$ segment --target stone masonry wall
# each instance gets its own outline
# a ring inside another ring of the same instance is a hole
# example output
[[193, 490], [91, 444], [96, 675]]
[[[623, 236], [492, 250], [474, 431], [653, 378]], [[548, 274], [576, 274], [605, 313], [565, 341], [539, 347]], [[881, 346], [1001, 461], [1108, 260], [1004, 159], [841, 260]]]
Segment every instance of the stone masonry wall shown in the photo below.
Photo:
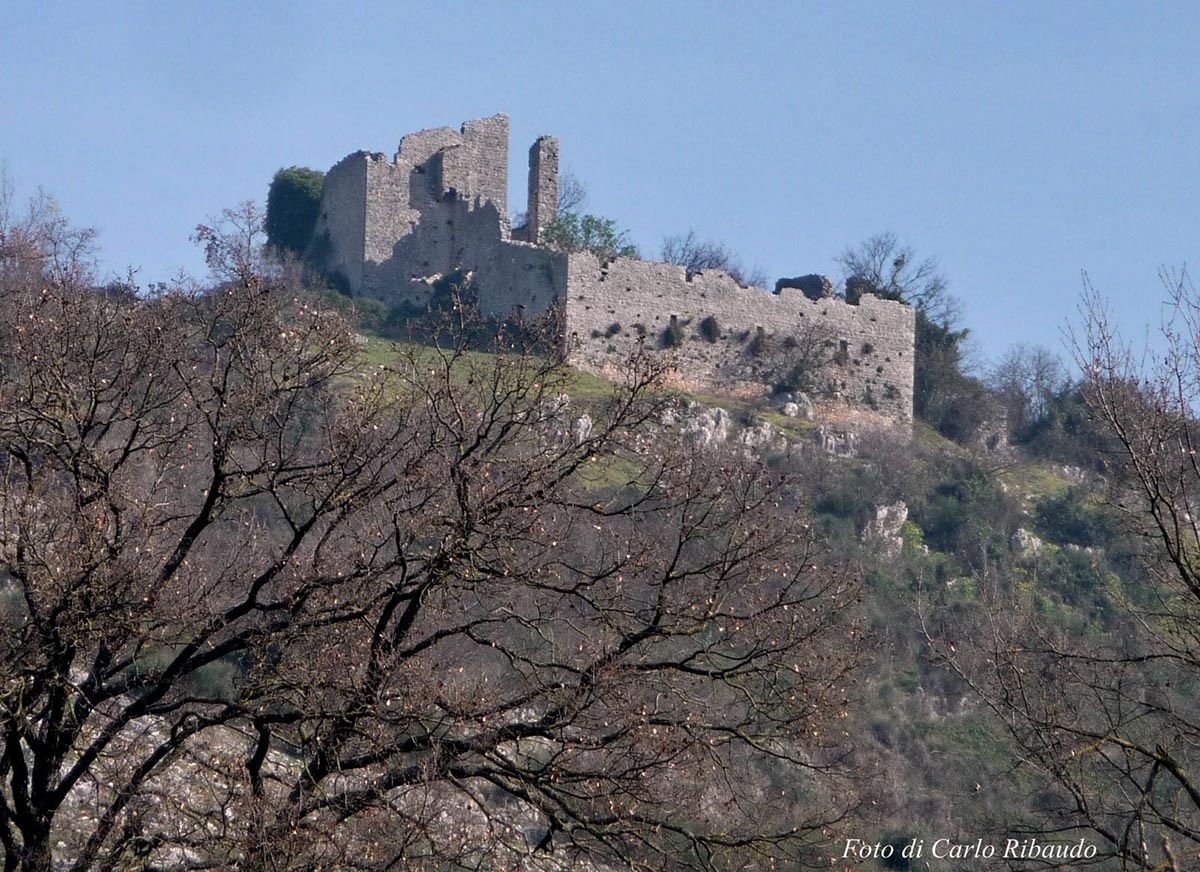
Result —
[[[327, 174], [314, 241], [328, 270], [344, 275], [353, 293], [381, 296], [394, 292], [395, 269], [379, 269], [395, 256], [397, 245], [431, 217], [429, 213], [447, 200], [458, 198], [473, 206], [492, 203], [501, 217], [502, 232], [507, 233], [508, 116], [500, 115], [468, 122], [458, 130], [445, 126], [404, 136], [393, 159], [378, 153], [359, 152], [343, 160]], [[424, 257], [432, 266], [420, 276], [443, 271], [447, 264]]]
[[778, 294], [743, 288], [725, 272], [707, 271], [688, 276], [682, 267], [627, 258], [603, 262], [588, 253], [564, 255], [533, 244], [556, 213], [559, 151], [557, 138], [540, 137], [530, 150], [527, 229], [520, 240], [512, 238], [507, 215], [508, 118], [500, 115], [451, 128], [438, 128], [404, 136], [394, 158], [362, 151], [349, 156], [328, 172], [311, 252], [318, 253], [328, 273], [341, 275], [352, 293], [422, 307], [428, 302], [434, 281], [454, 271], [470, 272], [484, 315], [540, 315], [559, 302], [565, 313], [565, 344], [572, 364], [604, 374], [615, 372], [639, 345], [668, 353], [680, 384], [695, 389], [764, 392], [768, 385], [795, 381], [799, 371], [818, 406], [872, 412], [904, 423], [912, 420], [914, 313], [910, 307], [866, 295], [856, 306], [831, 298], [812, 300], [796, 289], [785, 288]]
[[[811, 300], [795, 289], [783, 289], [779, 296], [758, 288], [744, 288], [720, 271], [705, 271], [689, 277], [682, 267], [621, 257], [603, 265], [589, 253], [569, 257], [565, 318], [566, 341], [573, 364], [602, 374], [616, 371], [639, 344], [668, 353], [680, 384], [697, 389], [764, 390], [815, 350], [823, 365], [813, 377], [814, 399], [831, 409], [842, 405], [906, 422], [912, 418], [914, 309], [867, 294], [857, 306], [835, 299]], [[679, 341], [665, 349], [668, 330]], [[707, 330], [702, 322], [712, 317]]]
[[530, 147], [529, 160], [527, 222], [526, 238], [533, 243], [541, 243], [543, 229], [555, 220], [557, 212], [559, 161], [559, 142], [555, 137], [542, 136]]
[[328, 275], [342, 277], [352, 292], [360, 291], [362, 287], [363, 260], [362, 253], [365, 244], [366, 220], [367, 163], [373, 159], [371, 153], [360, 151], [348, 156], [336, 164], [326, 173], [318, 217], [308, 252], [321, 264]]

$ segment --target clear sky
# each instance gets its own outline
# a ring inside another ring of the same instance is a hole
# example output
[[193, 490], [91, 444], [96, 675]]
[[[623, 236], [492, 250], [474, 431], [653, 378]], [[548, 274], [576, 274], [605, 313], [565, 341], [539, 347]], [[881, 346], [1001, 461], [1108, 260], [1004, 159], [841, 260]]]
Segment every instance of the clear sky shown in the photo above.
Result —
[[180, 269], [202, 273], [201, 255], [187, 238], [195, 224], [248, 198], [263, 201], [274, 170], [296, 164], [325, 169], [354, 149], [393, 152], [402, 133], [502, 112], [512, 117], [512, 203], [523, 201], [525, 151], [539, 133], [560, 136], [564, 165], [588, 186], [590, 210], [616, 219], [648, 255], [656, 255], [663, 236], [692, 229], [724, 243], [771, 277], [816, 272], [839, 276], [834, 257], [846, 247], [884, 229], [939, 259], [984, 355], [995, 356], [1016, 341], [1060, 347], [1060, 331], [1074, 313], [1084, 269], [1133, 334], [1158, 321], [1159, 266], [1178, 266], [1200, 255], [1200, 3], [997, 2], [602, 2], [455, 3], [145, 2], [71, 4], [6, 0], [0, 32], [0, 158], [21, 195], [44, 186], [75, 222], [99, 228], [106, 271], [136, 267], [143, 282], [166, 279]]

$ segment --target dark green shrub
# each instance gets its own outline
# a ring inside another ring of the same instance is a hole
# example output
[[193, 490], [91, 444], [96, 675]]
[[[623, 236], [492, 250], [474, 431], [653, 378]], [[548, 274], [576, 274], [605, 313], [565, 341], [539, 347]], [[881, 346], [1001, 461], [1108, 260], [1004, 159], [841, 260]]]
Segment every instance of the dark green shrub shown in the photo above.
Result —
[[1015, 434], [1014, 441], [1022, 445], [1032, 455], [1100, 471], [1103, 467], [1103, 440], [1098, 424], [1090, 419], [1081, 384], [1071, 384], [1047, 398], [1044, 412]]
[[680, 347], [684, 342], [686, 337], [683, 329], [675, 318], [672, 318], [671, 322], [661, 335], [661, 344], [663, 348]]
[[303, 254], [308, 246], [317, 220], [323, 187], [324, 173], [304, 167], [293, 166], [278, 171], [272, 180], [268, 193], [265, 227], [268, 245], [282, 251]]
[[880, 844], [891, 846], [893, 850], [889, 856], [879, 860], [881, 867], [890, 870], [910, 870], [912, 866], [911, 860], [902, 854], [904, 848], [910, 844], [917, 836], [911, 832], [894, 830], [884, 834]]
[[757, 357], [763, 355], [769, 350], [770, 342], [766, 334], [762, 329], [758, 329], [747, 346], [747, 352], [752, 356]]
[[796, 363], [786, 370], [773, 384], [772, 388], [775, 395], [784, 393], [807, 392], [812, 389], [811, 374], [803, 363]]
[[1111, 515], [1091, 500], [1085, 488], [1075, 487], [1060, 495], [1045, 498], [1036, 506], [1035, 517], [1038, 532], [1053, 542], [1073, 544], [1085, 547], [1110, 545], [1119, 534], [1119, 529]]
[[343, 296], [349, 297], [352, 296], [352, 290], [349, 278], [343, 271], [334, 271], [329, 273], [325, 277], [326, 281], [330, 288]]
[[435, 311], [448, 311], [454, 308], [458, 301], [470, 295], [472, 291], [471, 278], [461, 271], [457, 270], [435, 280], [432, 284], [428, 305], [429, 309]]
[[715, 316], [710, 315], [704, 318], [699, 325], [699, 332], [704, 339], [711, 343], [717, 342], [721, 337], [721, 330], [718, 321]]
[[588, 214], [581, 215], [565, 211], [543, 229], [543, 244], [550, 248], [566, 253], [589, 251], [604, 262], [618, 257], [639, 257], [638, 249], [628, 240], [627, 231], [618, 230], [615, 220]]

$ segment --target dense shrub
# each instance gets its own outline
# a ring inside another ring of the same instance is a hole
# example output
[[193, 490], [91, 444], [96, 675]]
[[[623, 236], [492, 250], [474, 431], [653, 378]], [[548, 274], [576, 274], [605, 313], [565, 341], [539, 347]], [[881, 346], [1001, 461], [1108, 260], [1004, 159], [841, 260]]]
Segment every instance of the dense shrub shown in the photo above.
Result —
[[567, 212], [558, 214], [556, 219], [544, 228], [543, 235], [544, 244], [548, 247], [565, 253], [590, 252], [603, 261], [621, 257], [639, 257], [637, 247], [629, 241], [627, 232], [618, 229], [615, 220], [588, 214], [581, 215]]
[[1085, 547], [1109, 545], [1120, 533], [1112, 515], [1091, 499], [1085, 488], [1073, 488], [1062, 494], [1045, 498], [1036, 506], [1035, 515], [1038, 532], [1053, 542], [1071, 544]]
[[278, 171], [271, 182], [268, 193], [265, 227], [268, 245], [282, 251], [303, 254], [309, 243], [317, 220], [323, 188], [324, 173], [305, 167], [294, 166]]
[[661, 344], [663, 348], [681, 347], [685, 340], [685, 333], [678, 321], [673, 318], [671, 322], [664, 330], [661, 336]]

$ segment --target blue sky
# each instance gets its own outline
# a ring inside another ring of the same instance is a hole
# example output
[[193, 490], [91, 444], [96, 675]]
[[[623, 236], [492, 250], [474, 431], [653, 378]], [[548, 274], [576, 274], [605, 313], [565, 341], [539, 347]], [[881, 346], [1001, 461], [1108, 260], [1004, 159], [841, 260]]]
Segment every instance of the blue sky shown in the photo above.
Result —
[[616, 219], [651, 256], [665, 235], [692, 229], [723, 242], [771, 277], [817, 272], [838, 276], [835, 255], [876, 232], [891, 230], [922, 254], [937, 255], [984, 357], [995, 357], [1016, 341], [1059, 347], [1061, 330], [1073, 316], [1085, 269], [1130, 334], [1159, 321], [1158, 268], [1196, 261], [1200, 251], [1200, 3], [972, 3], [453, 3], [32, 3], [8, 0], [0, 33], [0, 158], [21, 194], [43, 185], [75, 222], [98, 227], [107, 271], [136, 267], [144, 283], [202, 269], [200, 253], [187, 239], [195, 224], [246, 199], [263, 200], [273, 171], [293, 163], [323, 169], [357, 148], [391, 153], [403, 133], [505, 111], [512, 118], [512, 202], [522, 200], [525, 149], [539, 133], [559, 135], [565, 164], [588, 186], [591, 210]]

